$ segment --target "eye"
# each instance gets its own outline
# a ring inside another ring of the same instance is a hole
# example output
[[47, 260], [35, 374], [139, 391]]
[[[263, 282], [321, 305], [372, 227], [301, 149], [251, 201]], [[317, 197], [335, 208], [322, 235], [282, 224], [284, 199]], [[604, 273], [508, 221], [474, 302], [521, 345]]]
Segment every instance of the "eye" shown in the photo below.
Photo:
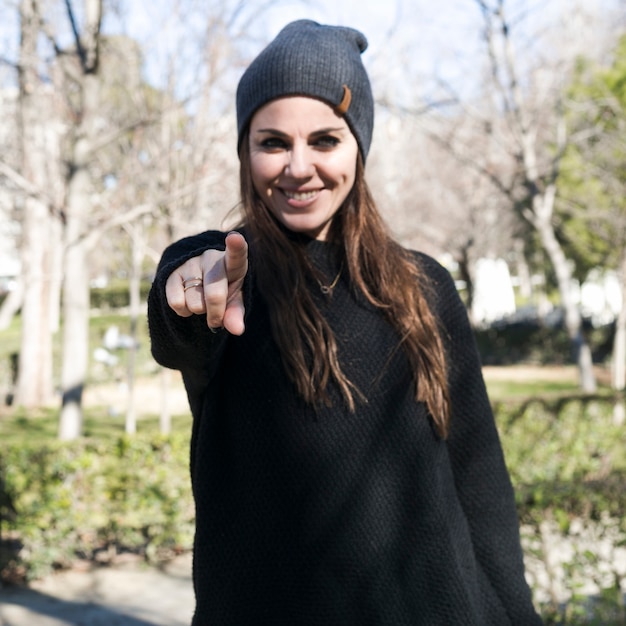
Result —
[[332, 135], [323, 135], [314, 139], [313, 144], [315, 146], [324, 149], [328, 149], [335, 148], [340, 143], [340, 139]]
[[276, 137], [267, 137], [260, 142], [260, 146], [264, 149], [270, 151], [282, 150], [288, 147], [287, 143], [282, 138]]

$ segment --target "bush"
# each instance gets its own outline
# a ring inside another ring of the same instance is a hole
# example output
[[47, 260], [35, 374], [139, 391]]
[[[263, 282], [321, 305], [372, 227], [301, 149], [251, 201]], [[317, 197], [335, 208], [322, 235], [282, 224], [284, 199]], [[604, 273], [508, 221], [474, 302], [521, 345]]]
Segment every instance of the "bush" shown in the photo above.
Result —
[[[100, 288], [92, 288], [90, 292], [90, 304], [92, 309], [106, 310], [119, 309], [129, 306], [130, 300], [129, 287], [127, 281], [115, 281], [106, 287]], [[140, 288], [140, 294], [142, 303], [146, 301], [151, 284], [142, 280]]]
[[[614, 416], [615, 397], [573, 395], [496, 404], [494, 408], [511, 477], [515, 487], [528, 575], [546, 624], [615, 626], [626, 623], [623, 595], [626, 590], [626, 450], [622, 425]], [[174, 552], [192, 549], [194, 516], [188, 469], [188, 435], [165, 439], [147, 434], [131, 438], [110, 436], [73, 443], [9, 444], [0, 453], [0, 509], [5, 550], [0, 553], [0, 570], [4, 579], [33, 579], [72, 562], [75, 558], [102, 559], [124, 551], [133, 551], [156, 563]]]
[[0, 556], [0, 571], [4, 579], [33, 579], [48, 573], [52, 568], [67, 566], [78, 557], [101, 560], [119, 552], [130, 551], [143, 555], [149, 561], [159, 561], [174, 552], [191, 549], [194, 519], [188, 472], [188, 438], [175, 436], [169, 439], [155, 438], [149, 440], [123, 437], [112, 443], [88, 441], [68, 444], [54, 443], [41, 447], [11, 446], [0, 453], [0, 475], [4, 477], [4, 497], [0, 494], [4, 522], [3, 531], [5, 548]]
[[615, 399], [597, 396], [574, 396], [548, 400], [534, 399], [518, 404], [501, 404], [496, 407], [506, 458], [515, 488], [527, 568], [537, 600], [541, 603], [546, 624], [596, 624], [606, 626], [626, 623], [626, 608], [623, 595], [626, 590], [626, 451], [624, 447], [624, 425], [614, 418]]
[[[517, 363], [556, 364], [574, 363], [571, 342], [563, 326], [546, 326], [535, 320], [512, 323], [497, 323], [485, 329], [476, 329], [475, 334], [482, 361], [485, 365], [509, 365]], [[593, 329], [589, 324], [585, 324], [585, 332], [593, 354], [594, 362], [601, 363], [611, 357], [614, 332], [614, 324]]]

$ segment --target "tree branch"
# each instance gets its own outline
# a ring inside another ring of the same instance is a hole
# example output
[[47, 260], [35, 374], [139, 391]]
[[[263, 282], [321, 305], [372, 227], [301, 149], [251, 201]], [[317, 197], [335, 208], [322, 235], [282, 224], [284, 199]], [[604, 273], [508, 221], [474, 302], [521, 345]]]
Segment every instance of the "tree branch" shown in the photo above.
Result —
[[74, 37], [77, 52], [84, 71], [87, 69], [87, 63], [86, 52], [83, 46], [72, 6], [71, 0], [65, 0], [66, 9]]
[[0, 56], [0, 65], [4, 65], [9, 67], [15, 70], [19, 70], [19, 64], [15, 61], [8, 58], [9, 57]]
[[20, 189], [28, 196], [37, 200], [48, 206], [53, 206], [52, 198], [25, 178], [18, 172], [10, 166], [4, 162], [0, 160], [0, 173], [15, 184]]

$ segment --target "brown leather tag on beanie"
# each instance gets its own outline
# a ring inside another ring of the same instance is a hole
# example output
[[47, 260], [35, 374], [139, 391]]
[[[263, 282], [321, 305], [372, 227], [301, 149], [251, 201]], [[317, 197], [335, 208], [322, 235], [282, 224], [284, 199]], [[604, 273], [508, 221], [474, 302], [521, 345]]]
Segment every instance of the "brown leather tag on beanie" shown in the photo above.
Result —
[[342, 100], [339, 105], [335, 106], [335, 111], [339, 116], [344, 116], [348, 110], [351, 102], [352, 97], [351, 92], [348, 86], [344, 84], [343, 86], [344, 92]]

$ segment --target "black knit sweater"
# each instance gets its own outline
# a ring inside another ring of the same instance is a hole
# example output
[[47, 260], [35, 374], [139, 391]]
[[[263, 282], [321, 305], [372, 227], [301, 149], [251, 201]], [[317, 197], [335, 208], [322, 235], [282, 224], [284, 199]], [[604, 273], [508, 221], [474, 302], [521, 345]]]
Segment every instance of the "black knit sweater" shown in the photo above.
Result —
[[[448, 272], [427, 255], [415, 254], [433, 285], [435, 313], [441, 318], [449, 361], [449, 379], [452, 405], [451, 432], [446, 442], [437, 436], [422, 404], [415, 401], [410, 370], [395, 333], [379, 312], [358, 297], [342, 277], [331, 296], [314, 295], [336, 335], [343, 372], [368, 396], [353, 414], [344, 407], [337, 391], [332, 391], [333, 407], [314, 410], [299, 398], [283, 369], [262, 296], [255, 290], [253, 253], [245, 288], [246, 332], [240, 337], [208, 331], [204, 316], [178, 317], [165, 303], [164, 284], [170, 273], [188, 259], [209, 248], [223, 248], [224, 234], [212, 231], [179, 241], [164, 252], [149, 299], [149, 318], [153, 355], [160, 364], [182, 371], [194, 420], [191, 448], [191, 475], [197, 515], [193, 575], [197, 603], [193, 626], [453, 626], [530, 626], [541, 623], [532, 606], [530, 591], [525, 581], [514, 500], [466, 312]], [[311, 240], [306, 249], [311, 259], [329, 278], [336, 275], [339, 267], [327, 244]]]

